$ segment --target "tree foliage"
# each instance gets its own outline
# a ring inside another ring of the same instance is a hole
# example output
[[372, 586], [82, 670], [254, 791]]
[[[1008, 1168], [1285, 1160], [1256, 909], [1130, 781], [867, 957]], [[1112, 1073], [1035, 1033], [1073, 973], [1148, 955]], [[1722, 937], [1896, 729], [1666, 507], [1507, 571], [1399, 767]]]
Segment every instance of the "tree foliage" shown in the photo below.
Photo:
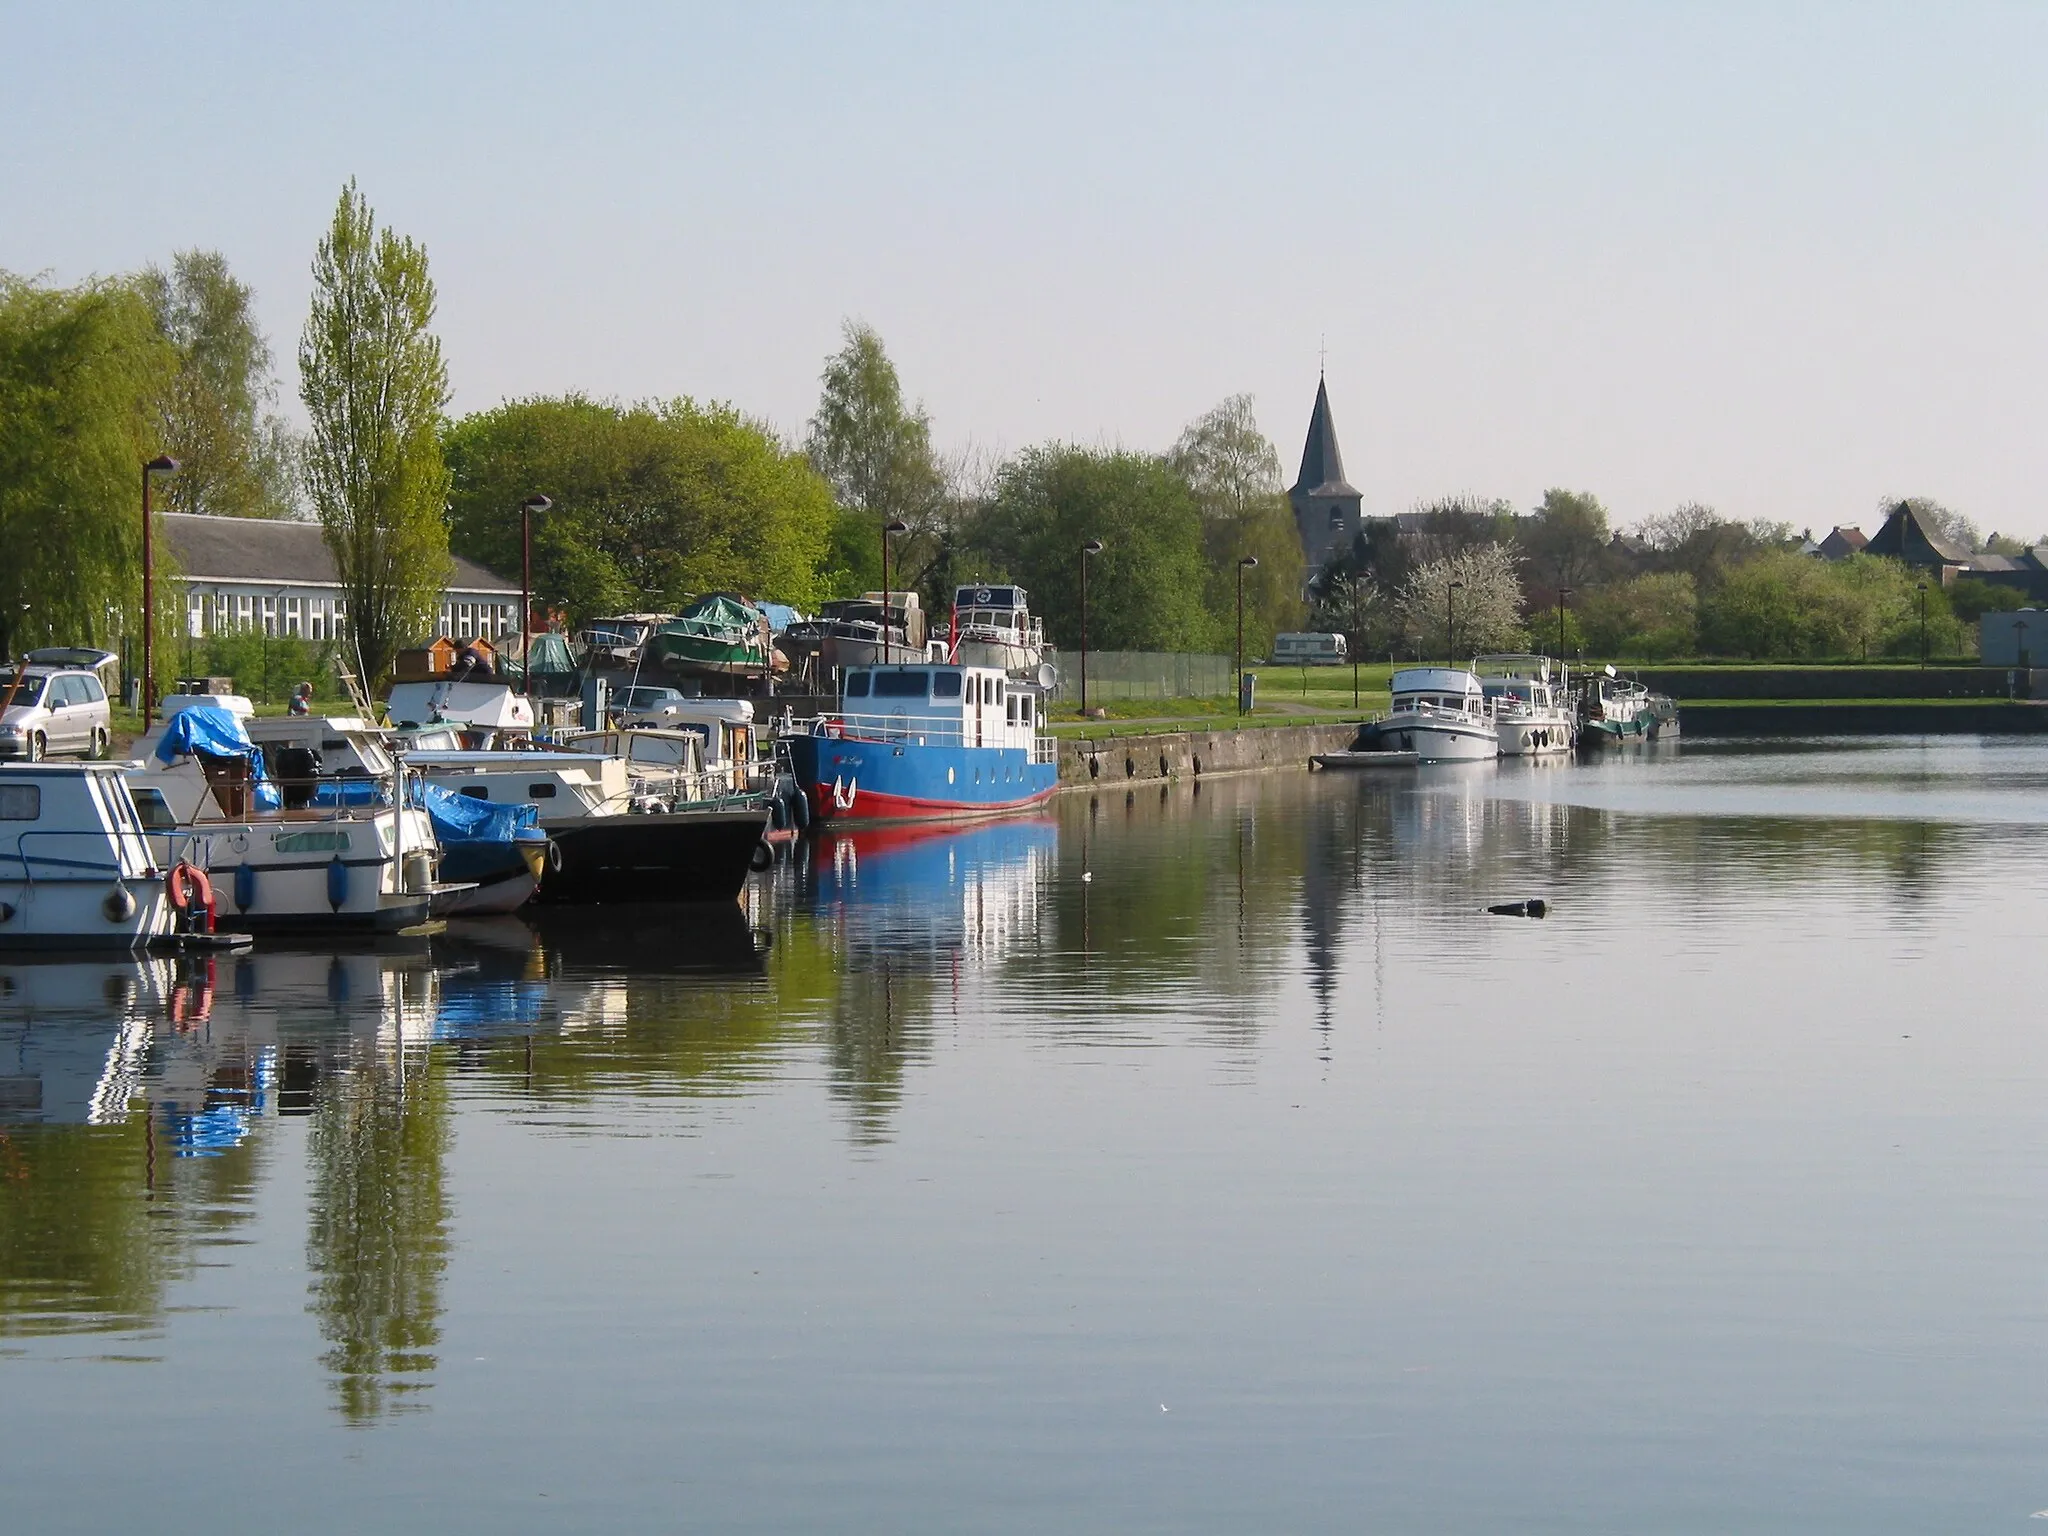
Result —
[[1591, 581], [1600, 571], [1610, 538], [1607, 512], [1598, 499], [1589, 493], [1554, 488], [1547, 490], [1531, 517], [1519, 526], [1519, 543], [1526, 560], [1551, 586], [1577, 588]]
[[160, 397], [161, 436], [182, 469], [163, 489], [167, 511], [232, 516], [286, 516], [295, 510], [296, 443], [285, 420], [267, 409], [275, 399], [271, 349], [253, 314], [253, 290], [233, 276], [220, 253], [191, 250], [177, 253], [168, 272], [153, 265], [142, 273], [138, 284], [178, 362]]
[[1292, 512], [1281, 486], [1281, 466], [1276, 450], [1257, 426], [1250, 396], [1240, 394], [1227, 399], [1185, 428], [1167, 461], [1187, 484], [1200, 510], [1204, 556], [1209, 570], [1204, 604], [1220, 620], [1228, 618], [1234, 635], [1238, 563], [1247, 554], [1259, 561], [1244, 577], [1246, 644], [1251, 654], [1266, 654], [1276, 633], [1296, 628], [1304, 618], [1300, 593], [1304, 554]]
[[1418, 566], [1400, 591], [1397, 607], [1405, 637], [1424, 652], [1449, 658], [1517, 647], [1525, 641], [1521, 586], [1514, 554], [1501, 544], [1475, 545], [1461, 553]]
[[991, 501], [976, 520], [975, 545], [991, 567], [985, 574], [1026, 583], [1052, 641], [1064, 649], [1079, 642], [1079, 563], [1081, 546], [1093, 538], [1104, 542], [1103, 554], [1091, 558], [1089, 640], [1094, 648], [1173, 651], [1200, 650], [1222, 641], [1221, 629], [1202, 603], [1209, 573], [1203, 557], [1201, 510], [1186, 481], [1161, 459], [1149, 455], [1052, 444], [1025, 450], [1001, 467]]
[[532, 525], [536, 597], [565, 606], [577, 619], [628, 609], [674, 610], [702, 592], [723, 589], [808, 607], [821, 595], [820, 573], [836, 524], [831, 492], [803, 458], [729, 407], [679, 400], [627, 406], [573, 395], [514, 402], [460, 419], [446, 431], [454, 546], [459, 552], [503, 573], [520, 571], [521, 502], [544, 493], [554, 505]]
[[[0, 650], [50, 643], [111, 643], [117, 633], [138, 633], [141, 607], [141, 465], [163, 451], [156, 405], [176, 363], [134, 283], [110, 281], [57, 290], [0, 273], [0, 550]], [[156, 539], [159, 580], [172, 574], [166, 543]], [[170, 636], [169, 604], [159, 603], [159, 635]]]
[[[1716, 654], [1778, 659], [1858, 658], [1868, 654], [1910, 655], [1918, 651], [1921, 595], [1919, 575], [1897, 560], [1860, 555], [1833, 564], [1785, 550], [1769, 550], [1732, 569], [1700, 603], [1700, 637], [1704, 649]], [[1926, 593], [1930, 646], [1944, 653], [1956, 653], [1964, 642], [1939, 585], [1930, 584]]]
[[905, 521], [911, 532], [892, 541], [892, 558], [907, 574], [895, 586], [917, 586], [948, 541], [947, 476], [932, 446], [929, 419], [922, 406], [906, 407], [898, 374], [878, 333], [863, 321], [843, 321], [843, 347], [825, 361], [818, 409], [808, 424], [805, 447], [814, 468], [829, 482], [842, 510], [833, 532], [825, 585], [848, 595], [880, 585], [880, 529], [894, 520]]
[[1648, 572], [1623, 581], [1595, 587], [1578, 595], [1575, 615], [1586, 647], [1597, 656], [1658, 660], [1692, 653], [1698, 638], [1698, 597], [1693, 576], [1687, 571]]
[[332, 223], [316, 252], [312, 304], [299, 349], [302, 396], [312, 422], [305, 460], [305, 484], [337, 564], [351, 632], [369, 682], [383, 679], [398, 649], [429, 634], [449, 569], [445, 512], [449, 479], [438, 440], [441, 415], [449, 395], [446, 365], [431, 326], [437, 301], [423, 246], [376, 224], [372, 210], [352, 179], [341, 194]]

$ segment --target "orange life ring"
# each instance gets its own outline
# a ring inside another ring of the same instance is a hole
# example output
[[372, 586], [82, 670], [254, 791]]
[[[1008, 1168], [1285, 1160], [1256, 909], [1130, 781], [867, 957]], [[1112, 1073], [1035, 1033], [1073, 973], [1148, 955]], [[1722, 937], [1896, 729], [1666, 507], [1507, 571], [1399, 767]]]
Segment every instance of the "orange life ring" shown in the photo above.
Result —
[[173, 910], [182, 915], [197, 908], [205, 913], [203, 932], [213, 933], [215, 918], [215, 897], [208, 874], [182, 858], [166, 873], [166, 896]]

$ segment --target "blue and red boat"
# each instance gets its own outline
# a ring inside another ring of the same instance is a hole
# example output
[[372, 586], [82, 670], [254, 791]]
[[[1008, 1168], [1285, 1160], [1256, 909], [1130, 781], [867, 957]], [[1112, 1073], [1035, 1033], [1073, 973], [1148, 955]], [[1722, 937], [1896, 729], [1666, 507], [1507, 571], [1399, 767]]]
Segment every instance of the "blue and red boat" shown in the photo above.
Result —
[[820, 717], [809, 733], [787, 737], [791, 766], [818, 824], [969, 816], [1010, 811], [1044, 802], [1056, 788], [1057, 770], [1051, 739], [1040, 732], [1044, 716], [1042, 690], [993, 668], [937, 663], [850, 667], [843, 672], [840, 714]]

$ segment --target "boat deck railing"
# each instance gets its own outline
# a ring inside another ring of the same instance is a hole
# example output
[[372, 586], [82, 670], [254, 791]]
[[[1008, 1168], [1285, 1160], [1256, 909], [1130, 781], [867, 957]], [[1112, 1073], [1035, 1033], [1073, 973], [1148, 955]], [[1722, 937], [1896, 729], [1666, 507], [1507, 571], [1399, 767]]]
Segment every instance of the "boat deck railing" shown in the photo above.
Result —
[[[849, 713], [821, 716], [811, 724], [811, 733], [847, 739], [903, 743], [930, 746], [1019, 750], [1016, 746], [999, 739], [1015, 727], [1001, 723], [977, 740], [960, 721], [896, 714]], [[1031, 763], [1054, 762], [1056, 746], [1050, 737], [1034, 731], [1029, 750]]]

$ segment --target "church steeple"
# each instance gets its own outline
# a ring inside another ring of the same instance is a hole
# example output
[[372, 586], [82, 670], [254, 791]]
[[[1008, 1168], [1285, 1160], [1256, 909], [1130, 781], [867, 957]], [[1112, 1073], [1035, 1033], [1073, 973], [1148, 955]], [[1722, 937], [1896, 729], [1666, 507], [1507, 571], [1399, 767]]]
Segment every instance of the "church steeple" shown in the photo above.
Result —
[[1359, 532], [1362, 513], [1362, 494], [1346, 480], [1325, 379], [1320, 377], [1297, 481], [1288, 493], [1311, 577], [1335, 554], [1342, 552]]
[[1320, 377], [1297, 482], [1290, 490], [1290, 496], [1359, 496], [1359, 492], [1346, 481], [1328, 396], [1326, 380]]

